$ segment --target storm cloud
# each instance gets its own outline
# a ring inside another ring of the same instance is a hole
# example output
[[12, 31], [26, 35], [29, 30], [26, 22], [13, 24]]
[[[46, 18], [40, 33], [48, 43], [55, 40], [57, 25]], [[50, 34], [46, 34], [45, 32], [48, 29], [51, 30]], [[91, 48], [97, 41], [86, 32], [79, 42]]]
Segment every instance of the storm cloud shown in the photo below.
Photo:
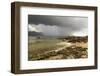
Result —
[[82, 36], [87, 35], [88, 29], [88, 17], [84, 17], [72, 16], [54, 16], [40, 15], [28, 15], [28, 25], [29, 31], [41, 32], [42, 33], [45, 35], [50, 36], [62, 36], [77, 35]]

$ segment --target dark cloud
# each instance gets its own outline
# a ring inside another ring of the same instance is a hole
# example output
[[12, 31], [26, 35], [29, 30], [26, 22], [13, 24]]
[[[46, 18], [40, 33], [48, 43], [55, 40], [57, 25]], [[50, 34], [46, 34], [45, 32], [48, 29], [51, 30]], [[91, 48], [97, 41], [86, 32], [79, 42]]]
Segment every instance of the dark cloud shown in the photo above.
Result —
[[55, 25], [62, 24], [59, 22], [54, 20], [61, 17], [53, 16], [49, 16], [37, 15], [30, 15], [29, 14], [28, 19], [29, 24], [40, 24], [51, 25]]
[[78, 33], [81, 32], [80, 35], [82, 33], [86, 33], [88, 28], [88, 18], [86, 17], [81, 17], [67, 16], [52, 16], [38, 15], [29, 15], [28, 18], [28, 24], [30, 24], [36, 28], [39, 28], [37, 29], [42, 30], [43, 33], [52, 35], [56, 34], [54, 35], [67, 35], [72, 34], [76, 32]]

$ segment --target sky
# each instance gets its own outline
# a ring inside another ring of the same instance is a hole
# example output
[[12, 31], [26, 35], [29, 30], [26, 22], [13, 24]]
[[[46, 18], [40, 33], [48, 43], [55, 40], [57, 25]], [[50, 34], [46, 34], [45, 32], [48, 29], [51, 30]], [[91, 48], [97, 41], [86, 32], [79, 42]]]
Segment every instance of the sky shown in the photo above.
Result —
[[77, 36], [84, 36], [88, 35], [88, 17], [71, 16], [53, 16], [47, 15], [49, 16], [45, 15], [28, 15], [28, 27], [29, 31], [33, 32], [31, 31], [40, 32], [46, 36], [74, 36], [72, 35]]

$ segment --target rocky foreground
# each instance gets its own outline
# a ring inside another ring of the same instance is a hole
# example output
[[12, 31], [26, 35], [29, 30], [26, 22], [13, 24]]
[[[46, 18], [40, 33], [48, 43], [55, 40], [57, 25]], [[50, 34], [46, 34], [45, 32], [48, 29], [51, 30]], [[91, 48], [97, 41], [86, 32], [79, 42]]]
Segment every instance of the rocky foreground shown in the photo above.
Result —
[[59, 45], [64, 47], [60, 47], [53, 50], [42, 52], [44, 53], [37, 54], [34, 58], [33, 56], [34, 54], [29, 56], [29, 60], [31, 61], [36, 60], [53, 60], [68, 59], [77, 59], [84, 58], [88, 58], [88, 47], [87, 49], [88, 45], [88, 41], [86, 40], [88, 40], [87, 36], [83, 37], [72, 37], [64, 38], [62, 39], [61, 37], [62, 42], [57, 43], [56, 45]]
[[[38, 54], [36, 58], [32, 58], [32, 60], [51, 60], [64, 59], [74, 59], [83, 58], [87, 58], [88, 56], [86, 45], [86, 43], [79, 43], [81, 44], [77, 43], [73, 43], [75, 44], [72, 44], [68, 46], [68, 45], [61, 48], [59, 48], [56, 50], [52, 50], [48, 52], [46, 52], [42, 54]], [[65, 43], [65, 42], [64, 41], [64, 43]], [[83, 45], [82, 46], [82, 44], [83, 44]]]

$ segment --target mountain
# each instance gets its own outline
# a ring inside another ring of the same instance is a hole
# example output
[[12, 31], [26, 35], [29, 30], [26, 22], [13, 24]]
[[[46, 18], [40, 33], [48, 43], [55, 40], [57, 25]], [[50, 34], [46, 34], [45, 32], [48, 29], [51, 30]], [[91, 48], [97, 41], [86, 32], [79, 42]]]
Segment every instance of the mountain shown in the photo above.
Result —
[[31, 36], [42, 36], [44, 35], [40, 32], [30, 31], [28, 31], [28, 35]]

